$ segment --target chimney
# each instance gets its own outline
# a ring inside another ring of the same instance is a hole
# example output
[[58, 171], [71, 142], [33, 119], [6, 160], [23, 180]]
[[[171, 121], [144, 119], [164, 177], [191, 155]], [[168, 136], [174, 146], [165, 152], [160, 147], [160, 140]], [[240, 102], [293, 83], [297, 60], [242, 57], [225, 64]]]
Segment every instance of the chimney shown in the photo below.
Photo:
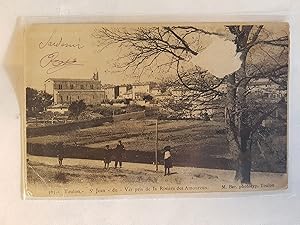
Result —
[[92, 77], [93, 80], [98, 81], [99, 79], [98, 71], [95, 73], [93, 73], [93, 79]]

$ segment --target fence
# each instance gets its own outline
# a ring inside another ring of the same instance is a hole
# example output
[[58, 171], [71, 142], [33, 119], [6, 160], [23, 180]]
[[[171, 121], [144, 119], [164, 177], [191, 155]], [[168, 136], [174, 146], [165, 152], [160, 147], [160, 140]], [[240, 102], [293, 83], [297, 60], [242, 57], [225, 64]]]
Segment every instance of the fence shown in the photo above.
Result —
[[135, 119], [133, 120], [144, 119], [145, 117], [145, 111], [142, 111], [138, 112], [134, 112], [123, 114], [113, 116], [113, 121], [116, 122], [126, 120]]
[[78, 129], [82, 129], [92, 127], [100, 126], [107, 122], [113, 122], [113, 121], [112, 117], [106, 117], [104, 118], [96, 119], [83, 121], [79, 121], [62, 124], [56, 124], [43, 127], [27, 127], [26, 131], [27, 133], [27, 137], [43, 136], [53, 134], [63, 133], [69, 131]]
[[27, 137], [32, 137], [41, 136], [60, 133], [73, 130], [94, 127], [103, 125], [106, 122], [116, 122], [126, 120], [135, 119], [133, 120], [143, 119], [145, 118], [145, 114], [144, 110], [139, 112], [135, 112], [117, 115], [116, 115], [112, 117], [108, 117], [90, 120], [80, 121], [70, 122], [63, 124], [58, 124], [50, 125], [42, 127], [27, 127], [26, 132], [27, 130]]

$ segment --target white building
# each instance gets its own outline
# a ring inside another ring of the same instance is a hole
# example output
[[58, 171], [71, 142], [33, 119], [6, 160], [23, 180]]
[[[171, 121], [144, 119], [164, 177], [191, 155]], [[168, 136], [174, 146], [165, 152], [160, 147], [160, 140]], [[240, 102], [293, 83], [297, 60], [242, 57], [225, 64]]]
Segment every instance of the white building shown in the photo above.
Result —
[[273, 82], [268, 79], [258, 79], [249, 83], [249, 89], [251, 92], [251, 93], [256, 95], [261, 96], [264, 98], [268, 98], [269, 102], [270, 101], [282, 98], [282, 97], [286, 97], [287, 93], [287, 90], [281, 87], [280, 86], [280, 85]]
[[102, 89], [101, 81], [92, 79], [81, 79], [59, 78], [48, 78], [44, 84], [45, 88], [45, 92], [53, 96], [53, 105], [60, 104], [69, 104], [74, 101], [79, 100], [83, 100], [87, 104], [98, 104], [103, 101], [105, 97], [105, 93]]
[[158, 87], [152, 87], [154, 88], [150, 89], [150, 94], [153, 96], [158, 96], [162, 94], [162, 92], [160, 88]]
[[114, 85], [106, 84], [108, 85], [103, 85], [103, 89], [105, 92], [105, 99], [111, 100], [116, 98], [115, 95], [115, 87]]
[[144, 94], [149, 94], [151, 93], [151, 89], [155, 87], [155, 83], [151, 82], [146, 82], [144, 83], [136, 83], [132, 84], [132, 93], [133, 99], [138, 99]]
[[129, 87], [128, 85], [122, 84], [124, 85], [120, 85], [116, 86], [117, 92], [117, 96], [121, 96], [119, 97], [121, 98], [125, 97], [123, 96], [126, 95], [127, 92]]
[[131, 87], [132, 86], [123, 84], [121, 85], [117, 85], [107, 84], [103, 86], [103, 88], [105, 92], [105, 98], [109, 100], [118, 99], [122, 99], [126, 98], [126, 99], [130, 98], [131, 99], [132, 97], [130, 93], [130, 89]]

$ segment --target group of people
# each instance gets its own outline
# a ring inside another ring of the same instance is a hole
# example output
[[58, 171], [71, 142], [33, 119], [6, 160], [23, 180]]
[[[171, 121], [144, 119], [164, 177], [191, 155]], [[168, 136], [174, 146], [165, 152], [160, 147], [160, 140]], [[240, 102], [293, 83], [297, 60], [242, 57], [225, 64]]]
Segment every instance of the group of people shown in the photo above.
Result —
[[125, 148], [121, 141], [122, 140], [120, 140], [117, 145], [115, 149], [115, 150], [110, 149], [110, 146], [108, 145], [105, 146], [104, 161], [104, 168], [106, 169], [110, 168], [109, 167], [110, 162], [111, 164], [112, 158], [114, 155], [115, 163], [115, 168], [117, 168], [119, 163], [119, 167], [122, 168], [122, 163], [125, 153]]
[[[114, 151], [111, 150], [113, 149], [110, 149], [109, 145], [106, 145], [105, 149], [104, 160], [104, 164], [105, 164], [104, 168], [108, 169], [114, 155], [115, 164], [115, 168], [117, 168], [118, 164], [120, 168], [122, 167], [122, 163], [124, 156], [125, 152], [125, 148], [121, 141], [119, 141]], [[60, 167], [63, 165], [64, 154], [63, 145], [62, 143], [58, 143], [56, 147], [57, 149], [57, 153], [58, 163]]]
[[[108, 145], [105, 146], [104, 159], [104, 169], [109, 169], [109, 166], [113, 158], [115, 162], [114, 165], [115, 168], [119, 167], [122, 168], [122, 163], [125, 156], [125, 148], [120, 139], [115, 149], [114, 150]], [[163, 150], [164, 170], [164, 175], [170, 175], [170, 169], [173, 165], [172, 161], [171, 148], [170, 146], [166, 146]], [[58, 156], [57, 154], [59, 166], [62, 166], [64, 156], [62, 148], [62, 144], [58, 146]]]
[[[111, 150], [109, 145], [106, 145], [105, 149], [104, 160], [104, 167], [105, 169], [109, 169], [109, 164], [111, 163], [113, 154], [114, 152], [115, 158], [115, 167], [116, 169], [119, 163], [120, 168], [122, 168], [122, 163], [125, 151], [125, 148], [121, 141], [120, 140], [114, 151]], [[163, 150], [164, 168], [165, 168], [164, 175], [164, 176], [172, 174], [170, 172], [170, 168], [174, 167], [173, 166], [171, 154], [171, 148], [170, 146], [166, 146]]]

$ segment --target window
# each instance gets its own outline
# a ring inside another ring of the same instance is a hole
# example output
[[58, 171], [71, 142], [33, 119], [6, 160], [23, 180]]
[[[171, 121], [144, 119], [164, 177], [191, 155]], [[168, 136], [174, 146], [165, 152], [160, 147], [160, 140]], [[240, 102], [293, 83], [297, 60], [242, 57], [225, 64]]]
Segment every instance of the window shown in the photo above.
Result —
[[84, 85], [80, 85], [81, 89], [84, 89]]
[[58, 87], [58, 89], [62, 89], [62, 84], [59, 84]]
[[94, 87], [92, 83], [90, 86], [90, 89], [94, 89]]
[[79, 95], [78, 98], [79, 100]]
[[69, 100], [69, 96], [66, 96], [66, 100], [68, 101]]
[[70, 89], [74, 89], [74, 85], [72, 84], [70, 84]]
[[63, 96], [60, 96], [61, 102], [62, 104], [63, 100]]

